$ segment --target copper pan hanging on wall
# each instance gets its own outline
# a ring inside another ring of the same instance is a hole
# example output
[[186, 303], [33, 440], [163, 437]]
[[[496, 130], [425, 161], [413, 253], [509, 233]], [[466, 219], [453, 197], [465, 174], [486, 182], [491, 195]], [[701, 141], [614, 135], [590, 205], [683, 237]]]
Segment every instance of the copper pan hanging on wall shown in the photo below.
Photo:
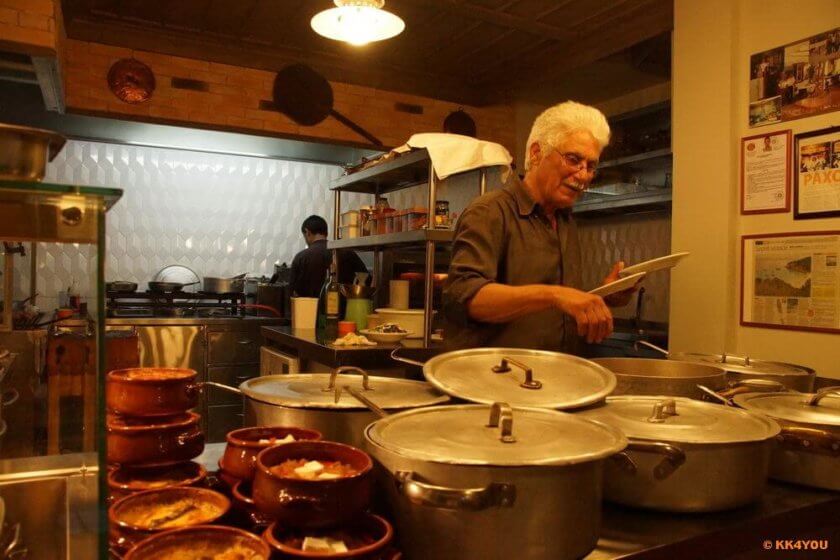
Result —
[[122, 101], [132, 104], [142, 103], [151, 98], [156, 86], [156, 80], [150, 67], [137, 59], [130, 58], [117, 61], [111, 67], [107, 77], [109, 88], [114, 95]]

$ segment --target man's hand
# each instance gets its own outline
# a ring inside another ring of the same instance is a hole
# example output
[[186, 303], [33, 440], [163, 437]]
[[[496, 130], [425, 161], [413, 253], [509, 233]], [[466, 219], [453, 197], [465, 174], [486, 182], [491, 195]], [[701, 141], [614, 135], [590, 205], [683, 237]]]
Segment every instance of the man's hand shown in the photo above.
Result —
[[[633, 294], [637, 291], [640, 280], [633, 287], [604, 297], [604, 300], [609, 307], [622, 307], [628, 304], [632, 298]], [[620, 279], [619, 272], [624, 269], [625, 265], [622, 260], [614, 264], [610, 272], [605, 278], [602, 284], [607, 284], [616, 281]]]
[[600, 342], [613, 331], [613, 319], [610, 311], [601, 297], [564, 286], [552, 286], [556, 306], [564, 313], [573, 317], [577, 324], [579, 335], [585, 337], [588, 343]]

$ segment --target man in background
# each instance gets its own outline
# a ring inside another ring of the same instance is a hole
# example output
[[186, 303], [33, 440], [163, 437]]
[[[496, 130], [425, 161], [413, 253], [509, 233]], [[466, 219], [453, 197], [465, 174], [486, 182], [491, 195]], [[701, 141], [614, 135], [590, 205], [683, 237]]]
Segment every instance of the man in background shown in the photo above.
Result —
[[[296, 255], [292, 261], [290, 277], [290, 285], [293, 295], [297, 297], [318, 297], [321, 289], [325, 282], [332, 260], [332, 251], [327, 248], [328, 225], [325, 219], [313, 214], [304, 220], [301, 229], [307, 248]], [[338, 251], [338, 282], [348, 284], [353, 284], [356, 273], [368, 273], [367, 268], [355, 252], [351, 251]]]

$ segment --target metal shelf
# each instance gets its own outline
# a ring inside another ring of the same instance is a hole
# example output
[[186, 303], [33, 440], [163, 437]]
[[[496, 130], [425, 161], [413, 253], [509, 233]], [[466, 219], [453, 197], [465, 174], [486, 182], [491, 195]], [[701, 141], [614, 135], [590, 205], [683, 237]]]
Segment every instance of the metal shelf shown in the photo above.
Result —
[[606, 161], [602, 162], [598, 165], [598, 169], [602, 169], [635, 163], [658, 158], [668, 157], [672, 155], [671, 147], [660, 149]]
[[392, 160], [382, 164], [376, 165], [355, 173], [341, 177], [334, 181], [331, 191], [350, 192], [375, 195], [387, 193], [417, 185], [427, 183], [429, 179], [430, 161], [427, 150], [421, 149], [399, 156]]
[[667, 209], [671, 207], [672, 189], [663, 189], [644, 193], [634, 193], [623, 195], [605, 197], [601, 199], [582, 201], [574, 206], [573, 211], [574, 216], [605, 215], [616, 213], [623, 213]]
[[328, 241], [328, 249], [375, 250], [424, 243], [430, 241], [437, 243], [450, 243], [454, 237], [454, 231], [447, 229], [419, 229], [403, 232], [366, 236], [357, 238], [333, 240]]

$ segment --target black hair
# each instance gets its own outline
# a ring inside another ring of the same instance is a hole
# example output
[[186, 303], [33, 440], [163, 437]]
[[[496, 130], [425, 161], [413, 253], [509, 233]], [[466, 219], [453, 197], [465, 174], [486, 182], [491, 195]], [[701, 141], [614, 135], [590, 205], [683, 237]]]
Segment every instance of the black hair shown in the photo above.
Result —
[[309, 231], [311, 234], [316, 235], [320, 234], [326, 236], [328, 233], [328, 227], [325, 219], [317, 215], [312, 215], [305, 219], [301, 227], [301, 232]]

